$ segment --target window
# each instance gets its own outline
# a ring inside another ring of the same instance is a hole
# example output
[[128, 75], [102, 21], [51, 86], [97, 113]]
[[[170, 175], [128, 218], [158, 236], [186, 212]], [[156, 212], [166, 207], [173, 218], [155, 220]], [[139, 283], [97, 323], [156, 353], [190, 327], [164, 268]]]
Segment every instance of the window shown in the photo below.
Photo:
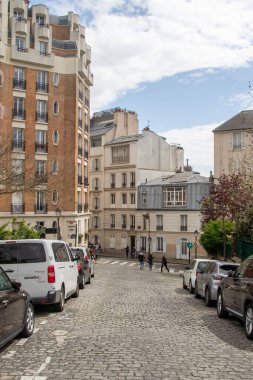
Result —
[[156, 238], [157, 246], [157, 250], [158, 252], [162, 252], [163, 250], [163, 239], [162, 237], [158, 237]]
[[36, 86], [36, 91], [47, 92], [48, 92], [48, 73], [45, 71], [37, 71]]
[[146, 216], [147, 215], [143, 215], [143, 230], [146, 230], [147, 228], [147, 220], [148, 220]]
[[111, 194], [111, 204], [115, 204], [115, 194]]
[[46, 210], [45, 195], [44, 191], [40, 191], [42, 190], [38, 191], [37, 190], [36, 197], [36, 203], [35, 208], [36, 206], [35, 211], [38, 212], [46, 212]]
[[40, 15], [36, 15], [36, 23], [40, 25], [40, 26], [44, 26], [45, 24], [45, 17]]
[[100, 160], [98, 159], [94, 159], [93, 162], [93, 170], [98, 171], [100, 170]]
[[79, 106], [78, 108], [78, 126], [81, 130], [82, 128], [82, 110]]
[[135, 186], [135, 174], [136, 173], [132, 172], [130, 174], [130, 186], [133, 187]]
[[24, 148], [24, 130], [20, 128], [13, 128], [13, 139], [12, 146], [13, 144], [13, 149], [23, 150]]
[[14, 68], [14, 72], [13, 87], [16, 89], [25, 89], [25, 79], [24, 70], [25, 69], [16, 67]]
[[127, 185], [127, 173], [122, 173], [122, 187], [126, 187]]
[[53, 76], [53, 82], [54, 86], [58, 86], [59, 84], [59, 82], [60, 78], [59, 73], [54, 73]]
[[36, 121], [43, 122], [48, 122], [47, 105], [47, 101], [41, 100], [37, 100], [36, 110], [37, 108], [36, 115]]
[[59, 136], [58, 131], [54, 131], [53, 134], [53, 139], [52, 137], [53, 143], [54, 145], [58, 145], [59, 141]]
[[52, 247], [56, 262], [69, 262], [70, 260], [65, 244], [61, 243], [52, 243]]
[[54, 160], [52, 162], [52, 174], [54, 174], [54, 175], [58, 173], [58, 161]]
[[16, 192], [12, 194], [12, 203], [11, 212], [15, 214], [19, 214], [24, 212], [23, 201], [23, 196], [22, 192]]
[[3, 81], [3, 75], [1, 71], [0, 72], [0, 87], [2, 87]]
[[126, 146], [113, 147], [112, 150], [112, 163], [124, 163], [129, 162], [129, 145], [124, 145]]
[[130, 229], [135, 229], [135, 215], [130, 215]]
[[241, 149], [244, 148], [244, 133], [240, 133], [240, 132], [238, 133], [233, 133], [233, 150]]
[[143, 237], [142, 235], [141, 240], [141, 248], [140, 249], [144, 251], [146, 251], [147, 244], [146, 243], [146, 237]]
[[142, 200], [142, 204], [145, 205], [143, 204], [147, 204], [147, 193], [146, 192], [142, 192], [141, 196]]
[[78, 99], [81, 101], [83, 101], [83, 96], [82, 87], [82, 83], [80, 80], [78, 83]]
[[163, 190], [163, 205], [164, 207], [173, 206], [185, 206], [186, 204], [186, 187], [164, 187]]
[[36, 141], [37, 143], [42, 145], [46, 144], [46, 131], [42, 130], [37, 130], [36, 133]]
[[36, 160], [36, 176], [39, 180], [43, 180], [45, 178], [46, 172], [46, 162], [41, 160]]
[[47, 55], [48, 53], [48, 43], [43, 41], [40, 41], [39, 44], [39, 50], [41, 55]]
[[33, 263], [46, 262], [46, 256], [43, 244], [39, 243], [30, 243], [29, 241], [29, 244], [24, 243], [20, 243], [19, 246], [18, 257], [18, 261], [20, 264], [27, 263]]
[[111, 174], [111, 188], [115, 188], [115, 174]]
[[[181, 255], [186, 256], [187, 256], [187, 239], [183, 239], [185, 238], [181, 239]], [[191, 268], [192, 270], [195, 262], [193, 261]]]
[[127, 194], [126, 193], [122, 193], [122, 204], [127, 204]]
[[13, 114], [13, 118], [16, 119], [24, 120], [25, 118], [24, 102], [24, 98], [18, 97], [14, 97], [14, 103]]
[[15, 9], [14, 12], [14, 17], [17, 21], [21, 21], [24, 17], [24, 12], [21, 10]]
[[135, 198], [136, 199], [135, 193], [132, 193], [130, 194], [131, 204], [135, 204], [136, 202]]
[[26, 42], [25, 38], [19, 37], [17, 35], [16, 40], [16, 46], [18, 51], [27, 51], [26, 46]]
[[58, 115], [59, 111], [59, 105], [57, 101], [55, 100], [53, 104], [53, 113], [56, 115]]
[[52, 202], [55, 206], [58, 202], [58, 192], [55, 190], [53, 190], [52, 195]]
[[110, 226], [111, 228], [115, 228], [115, 216], [116, 215], [112, 214], [110, 216], [110, 223], [111, 221]]
[[163, 230], [163, 215], [156, 215], [156, 229], [159, 230]]
[[187, 215], [180, 215], [180, 231], [187, 231]]
[[121, 217], [122, 221], [122, 228], [126, 228], [127, 222], [127, 216], [126, 215], [122, 215]]
[[24, 160], [19, 159], [15, 159], [13, 160], [12, 161], [12, 173], [14, 176], [18, 176], [22, 175], [24, 167]]
[[102, 140], [101, 136], [97, 136], [95, 137], [91, 137], [91, 147], [97, 147], [102, 145]]
[[95, 178], [94, 181], [94, 190], [99, 190], [99, 178]]

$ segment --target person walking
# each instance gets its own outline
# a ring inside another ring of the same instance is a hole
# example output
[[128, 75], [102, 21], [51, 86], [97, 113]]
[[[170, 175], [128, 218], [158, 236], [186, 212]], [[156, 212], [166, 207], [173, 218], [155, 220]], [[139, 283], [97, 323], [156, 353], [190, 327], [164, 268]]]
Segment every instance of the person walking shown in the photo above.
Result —
[[143, 269], [144, 267], [145, 256], [144, 255], [141, 251], [138, 256], [138, 258], [140, 265], [140, 269]]
[[165, 256], [162, 256], [161, 267], [161, 272], [163, 272], [163, 267], [165, 267], [169, 273], [169, 269], [167, 265], [167, 260]]
[[126, 258], [128, 259], [129, 251], [129, 246], [127, 246], [125, 250], [126, 254]]
[[148, 257], [149, 269], [152, 270], [153, 264], [153, 257], [152, 253], [149, 253]]

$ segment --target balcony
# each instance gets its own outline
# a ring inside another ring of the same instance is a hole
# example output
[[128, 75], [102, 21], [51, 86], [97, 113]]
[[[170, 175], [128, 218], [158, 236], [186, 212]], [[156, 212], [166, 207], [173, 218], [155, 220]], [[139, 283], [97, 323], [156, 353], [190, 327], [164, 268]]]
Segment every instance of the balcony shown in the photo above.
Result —
[[36, 92], [43, 92], [48, 93], [48, 83], [42, 82], [36, 82]]
[[38, 153], [48, 153], [48, 143], [40, 143], [36, 142], [35, 145], [35, 152]]
[[88, 150], [84, 150], [84, 158], [87, 159], [88, 159]]
[[10, 58], [12, 61], [25, 62], [30, 64], [34, 64], [47, 67], [54, 67], [55, 65], [55, 56], [54, 54], [48, 55], [41, 55], [39, 51], [32, 48], [28, 48], [22, 47], [18, 48], [17, 46], [13, 45], [11, 47], [11, 51]]
[[37, 123], [38, 122], [48, 123], [48, 113], [46, 112], [36, 112], [35, 118]]
[[87, 211], [88, 209], [88, 203], [84, 203], [84, 211]]
[[40, 183], [47, 183], [48, 181], [48, 177], [46, 172], [36, 172], [35, 175], [36, 180]]
[[130, 228], [131, 230], [135, 230], [135, 225], [130, 225]]
[[96, 185], [94, 188], [95, 191], [98, 191], [99, 189], [98, 185], [97, 187]]
[[17, 109], [15, 107], [12, 111], [13, 119], [18, 120], [25, 120], [26, 118], [26, 111], [23, 109]]
[[15, 20], [16, 27], [16, 31], [17, 33], [26, 35], [28, 31], [28, 25], [27, 20], [21, 17]]
[[156, 226], [156, 230], [163, 230], [163, 226]]
[[126, 224], [122, 224], [122, 229], [126, 229]]
[[82, 212], [82, 204], [79, 204], [78, 202], [77, 208], [77, 212], [80, 213]]
[[22, 140], [13, 140], [12, 143], [12, 150], [19, 151], [25, 151], [25, 142]]
[[45, 39], [49, 39], [50, 35], [49, 29], [49, 25], [47, 24], [39, 24], [38, 27], [38, 37], [41, 38]]
[[[87, 64], [86, 59], [86, 54], [82, 54], [79, 59], [78, 62], [78, 71], [79, 75], [83, 78], [85, 82], [88, 86], [92, 86], [93, 84], [93, 75], [90, 71], [90, 66], [86, 67]], [[87, 102], [85, 105], [87, 106]]]
[[87, 186], [89, 185], [88, 181], [88, 177], [85, 176], [84, 179], [84, 185]]
[[78, 147], [78, 156], [82, 157], [82, 147]]
[[47, 212], [47, 205], [46, 203], [42, 204], [43, 203], [37, 203], [39, 204], [35, 204], [34, 208], [34, 212], [37, 214], [41, 213], [42, 214], [46, 214]]
[[26, 81], [23, 79], [19, 79], [13, 78], [13, 87], [14, 89], [25, 90], [26, 88]]
[[180, 226], [180, 231], [187, 231], [187, 226]]
[[78, 175], [78, 185], [82, 185], [83, 184], [82, 177], [81, 175]]
[[98, 204], [97, 206], [96, 204], [94, 207], [95, 210], [98, 210], [99, 208]]
[[23, 214], [25, 211], [25, 204], [11, 204], [11, 213], [14, 214]]

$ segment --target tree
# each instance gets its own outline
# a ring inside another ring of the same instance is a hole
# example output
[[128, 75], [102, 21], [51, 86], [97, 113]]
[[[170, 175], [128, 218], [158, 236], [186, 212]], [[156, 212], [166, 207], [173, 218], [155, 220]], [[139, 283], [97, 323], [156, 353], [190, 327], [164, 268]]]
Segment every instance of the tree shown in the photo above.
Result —
[[235, 223], [230, 221], [225, 221], [223, 226], [223, 220], [219, 219], [214, 220], [210, 220], [203, 226], [202, 230], [203, 232], [200, 237], [200, 243], [208, 253], [210, 255], [216, 258], [218, 254], [222, 254], [223, 250], [224, 234], [224, 225], [225, 227], [225, 235], [231, 235], [235, 228]]
[[4, 240], [15, 239], [15, 240], [22, 239], [37, 239], [41, 236], [40, 232], [37, 232], [36, 230], [23, 220], [20, 222], [18, 224], [15, 218], [12, 221], [11, 228], [12, 226], [11, 230], [6, 228], [10, 225], [7, 223], [3, 224], [5, 225], [0, 226], [0, 240]]

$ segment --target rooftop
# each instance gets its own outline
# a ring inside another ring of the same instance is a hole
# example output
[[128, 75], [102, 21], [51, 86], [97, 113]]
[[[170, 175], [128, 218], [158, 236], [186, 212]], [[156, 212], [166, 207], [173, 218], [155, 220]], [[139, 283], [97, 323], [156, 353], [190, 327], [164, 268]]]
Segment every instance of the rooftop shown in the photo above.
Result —
[[213, 130], [214, 133], [219, 132], [228, 131], [241, 130], [245, 129], [245, 130], [253, 128], [253, 110], [245, 110], [247, 111], [242, 111], [231, 118]]
[[201, 176], [199, 173], [192, 171], [191, 172], [187, 171], [188, 172], [183, 172], [177, 173], [173, 175], [163, 176], [147, 182], [141, 185], [164, 185], [168, 184], [169, 185], [173, 185], [185, 183], [209, 183], [209, 178], [207, 177]]

